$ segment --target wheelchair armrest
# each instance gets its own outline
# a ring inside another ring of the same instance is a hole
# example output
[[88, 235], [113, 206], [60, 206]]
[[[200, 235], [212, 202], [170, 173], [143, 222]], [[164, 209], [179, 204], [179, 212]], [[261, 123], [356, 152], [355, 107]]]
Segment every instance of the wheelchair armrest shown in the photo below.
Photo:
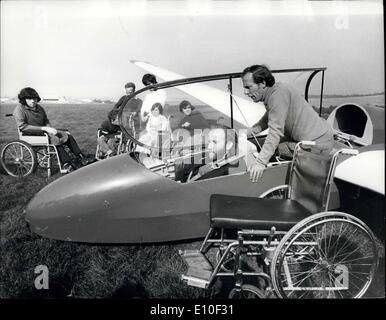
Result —
[[314, 146], [316, 145], [315, 141], [308, 141], [304, 140], [300, 142], [302, 144], [300, 145], [309, 146]]
[[41, 131], [25, 130], [24, 131], [20, 131], [20, 135], [23, 136], [42, 136], [49, 135], [45, 132]]
[[345, 155], [353, 155], [355, 156], [359, 154], [359, 151], [356, 149], [350, 149], [346, 148], [348, 149], [341, 149], [340, 152], [341, 153]]

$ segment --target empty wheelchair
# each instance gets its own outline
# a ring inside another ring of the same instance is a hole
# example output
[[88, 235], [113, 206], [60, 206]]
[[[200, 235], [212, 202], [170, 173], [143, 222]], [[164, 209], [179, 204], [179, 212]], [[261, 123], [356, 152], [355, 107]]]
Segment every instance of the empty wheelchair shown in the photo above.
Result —
[[[59, 169], [61, 173], [67, 173], [59, 160], [57, 148], [55, 145], [50, 143], [49, 134], [42, 132], [22, 132], [17, 127], [19, 139], [7, 143], [1, 150], [0, 159], [2, 165], [5, 171], [10, 175], [16, 177], [25, 177], [35, 172], [35, 171], [38, 166], [47, 170], [47, 176], [50, 177], [52, 170], [52, 165], [53, 157], [56, 156]], [[12, 114], [5, 115], [9, 118]], [[66, 129], [62, 129], [62, 131], [67, 131]]]
[[234, 279], [235, 287], [229, 292], [229, 298], [261, 298], [277, 296], [283, 298], [361, 298], [372, 282], [378, 263], [378, 250], [375, 238], [371, 230], [360, 219], [345, 213], [327, 211], [333, 178], [338, 156], [344, 154], [355, 155], [358, 151], [351, 149], [338, 150], [332, 157], [309, 152], [308, 148], [312, 148], [314, 142], [302, 142], [296, 145], [294, 156], [290, 168], [288, 186], [285, 199], [271, 198], [255, 198], [214, 194], [210, 200], [210, 229], [199, 250], [187, 250], [179, 252], [189, 269], [180, 278], [189, 285], [202, 288], [210, 288], [219, 277], [229, 277]]

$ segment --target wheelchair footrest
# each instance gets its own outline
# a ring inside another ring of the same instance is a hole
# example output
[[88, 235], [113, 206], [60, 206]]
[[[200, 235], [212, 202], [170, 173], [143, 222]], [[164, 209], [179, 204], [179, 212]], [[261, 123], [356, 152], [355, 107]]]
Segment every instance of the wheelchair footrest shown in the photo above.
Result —
[[205, 256], [204, 254], [197, 250], [187, 250], [183, 251], [180, 251], [180, 255], [188, 266], [188, 271], [180, 278], [184, 281], [189, 285], [202, 288], [207, 288], [209, 284], [209, 280], [212, 275], [213, 268], [211, 264]]
[[198, 250], [187, 250], [183, 251], [179, 251], [182, 258], [185, 262], [189, 268], [199, 269], [212, 271], [213, 269], [212, 265], [211, 264], [208, 260], [205, 255]]

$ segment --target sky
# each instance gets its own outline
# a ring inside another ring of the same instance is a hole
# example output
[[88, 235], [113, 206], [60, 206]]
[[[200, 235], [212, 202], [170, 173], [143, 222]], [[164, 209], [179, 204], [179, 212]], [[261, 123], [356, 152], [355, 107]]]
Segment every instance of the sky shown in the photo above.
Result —
[[384, 91], [384, 46], [382, 1], [296, 1], [204, 0], [90, 1], [33, 1], [1, 1], [1, 96], [15, 97], [20, 89], [27, 86], [34, 87], [42, 95], [54, 95], [78, 98], [82, 97], [118, 99], [124, 92], [123, 85], [131, 80], [137, 84], [137, 89], [142, 88], [141, 79], [144, 71], [129, 62], [133, 59], [146, 61], [188, 77], [221, 73], [239, 72], [251, 64], [267, 64], [271, 69], [314, 67], [327, 67], [324, 93], [329, 94], [364, 94]]

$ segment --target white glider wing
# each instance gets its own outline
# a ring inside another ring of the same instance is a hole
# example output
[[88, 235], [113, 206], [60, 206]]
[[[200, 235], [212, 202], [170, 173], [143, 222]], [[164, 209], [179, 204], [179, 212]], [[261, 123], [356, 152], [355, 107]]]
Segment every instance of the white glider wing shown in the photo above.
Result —
[[[178, 89], [196, 98], [225, 115], [231, 118], [230, 107], [230, 102], [229, 93], [213, 87], [200, 83], [196, 83], [192, 84], [184, 85], [178, 87]], [[233, 95], [234, 99], [233, 110], [233, 120], [247, 127], [250, 127], [261, 119], [265, 112], [266, 111], [263, 103], [256, 103]], [[148, 72], [153, 74], [165, 81], [170, 81], [187, 78], [181, 75], [159, 67], [146, 62], [132, 60], [132, 63]]]
[[384, 195], [385, 193], [385, 150], [374, 150], [360, 153], [356, 156], [351, 157], [339, 164], [336, 169], [335, 177], [347, 182], [348, 182]]

